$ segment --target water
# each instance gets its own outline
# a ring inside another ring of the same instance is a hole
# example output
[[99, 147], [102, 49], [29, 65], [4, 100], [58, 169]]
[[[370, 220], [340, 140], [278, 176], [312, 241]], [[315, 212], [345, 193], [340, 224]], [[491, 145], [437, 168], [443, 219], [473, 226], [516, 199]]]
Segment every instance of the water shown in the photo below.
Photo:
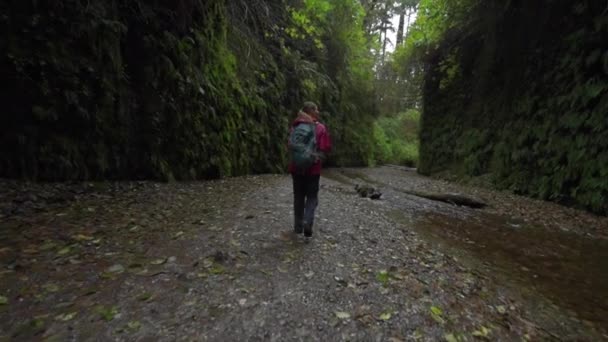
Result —
[[600, 326], [608, 327], [608, 241], [603, 239], [594, 239], [574, 233], [528, 225], [523, 222], [481, 213], [464, 218], [434, 213], [427, 213], [414, 224], [417, 231], [424, 236], [439, 242], [445, 247], [467, 252], [495, 273], [531, 290], [537, 295], [543, 296], [555, 304], [574, 314], [578, 318]]

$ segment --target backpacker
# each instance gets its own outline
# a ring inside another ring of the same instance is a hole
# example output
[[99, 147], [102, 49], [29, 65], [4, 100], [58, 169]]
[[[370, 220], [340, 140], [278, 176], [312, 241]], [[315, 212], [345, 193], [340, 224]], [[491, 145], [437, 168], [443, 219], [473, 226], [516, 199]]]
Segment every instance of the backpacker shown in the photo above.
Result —
[[316, 148], [315, 123], [300, 123], [294, 127], [289, 138], [289, 149], [291, 160], [298, 173], [303, 173], [314, 164], [317, 155]]

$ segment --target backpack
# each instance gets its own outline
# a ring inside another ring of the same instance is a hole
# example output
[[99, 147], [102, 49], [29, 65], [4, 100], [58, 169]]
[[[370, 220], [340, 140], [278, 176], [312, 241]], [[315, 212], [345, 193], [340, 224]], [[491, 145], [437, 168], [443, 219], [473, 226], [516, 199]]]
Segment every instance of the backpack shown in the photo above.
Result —
[[303, 173], [314, 164], [316, 157], [316, 132], [315, 123], [300, 123], [294, 127], [289, 137], [289, 149], [291, 160], [295, 167], [298, 173]]

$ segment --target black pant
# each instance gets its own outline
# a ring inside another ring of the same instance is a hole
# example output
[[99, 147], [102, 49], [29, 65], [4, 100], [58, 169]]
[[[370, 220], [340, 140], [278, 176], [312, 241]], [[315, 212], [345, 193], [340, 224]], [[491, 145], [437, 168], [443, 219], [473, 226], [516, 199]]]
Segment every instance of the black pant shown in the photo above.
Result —
[[318, 203], [318, 195], [320, 175], [313, 175], [309, 176], [303, 175], [294, 175], [292, 177], [293, 181], [294, 203], [294, 224], [296, 228], [302, 227], [307, 224], [312, 227], [314, 220], [314, 213]]

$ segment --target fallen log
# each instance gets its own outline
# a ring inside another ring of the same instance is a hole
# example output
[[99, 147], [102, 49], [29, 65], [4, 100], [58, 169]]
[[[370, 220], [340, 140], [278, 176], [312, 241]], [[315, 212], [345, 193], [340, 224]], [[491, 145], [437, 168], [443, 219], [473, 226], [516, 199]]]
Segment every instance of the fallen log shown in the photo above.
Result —
[[459, 194], [455, 193], [428, 193], [416, 191], [408, 190], [402, 190], [402, 192], [419, 197], [425, 198], [430, 200], [439, 201], [452, 204], [454, 205], [465, 206], [473, 208], [483, 208], [488, 205], [480, 200]]
[[417, 168], [413, 167], [402, 166], [398, 165], [390, 164], [384, 164], [383, 166], [387, 167], [401, 170], [409, 172], [417, 172]]
[[[487, 204], [480, 200], [457, 193], [430, 193], [419, 191], [401, 189], [389, 186], [392, 189], [406, 194], [428, 199], [460, 206], [465, 206], [473, 208], [483, 208], [487, 206]], [[372, 186], [355, 184], [354, 190], [362, 197], [369, 197], [373, 199], [378, 199], [383, 195], [380, 191]]]

